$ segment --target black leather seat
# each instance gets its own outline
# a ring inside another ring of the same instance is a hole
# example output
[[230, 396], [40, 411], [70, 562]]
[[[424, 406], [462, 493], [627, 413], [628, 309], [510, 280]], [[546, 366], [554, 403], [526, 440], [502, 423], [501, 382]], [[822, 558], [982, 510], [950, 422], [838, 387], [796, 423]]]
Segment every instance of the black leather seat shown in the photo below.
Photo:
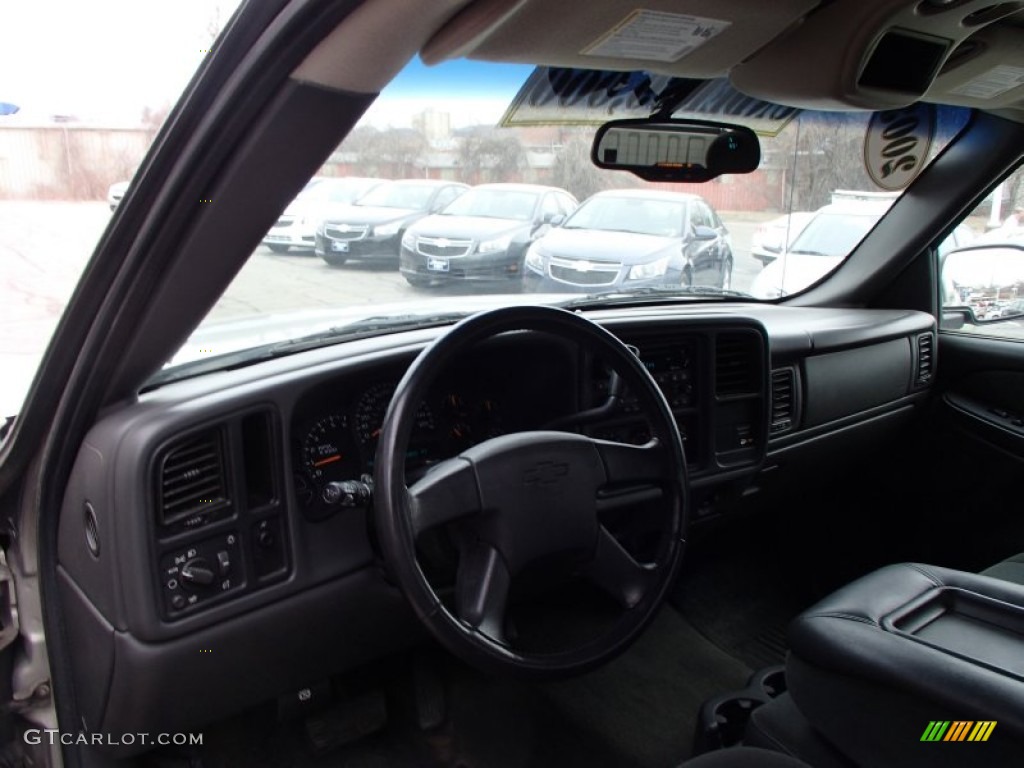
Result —
[[787, 755], [772, 751], [742, 747], [735, 747], [707, 753], [684, 763], [680, 768], [810, 768], [807, 764]]
[[[789, 629], [791, 653], [787, 663], [787, 683], [794, 703], [817, 732], [859, 766], [1024, 766], [1024, 586], [986, 576], [915, 564], [885, 567], [835, 592], [797, 618]], [[996, 721], [996, 727], [985, 743], [932, 743], [921, 739], [933, 721]]]
[[1024, 585], [1024, 553], [1022, 553], [1011, 557], [980, 572], [984, 575]]

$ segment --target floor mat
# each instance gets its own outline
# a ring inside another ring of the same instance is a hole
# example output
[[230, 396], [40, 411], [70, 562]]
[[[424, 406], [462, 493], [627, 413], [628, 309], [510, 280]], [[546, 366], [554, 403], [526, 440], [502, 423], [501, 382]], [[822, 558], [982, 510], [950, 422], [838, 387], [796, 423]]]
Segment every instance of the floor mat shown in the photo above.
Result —
[[665, 607], [647, 631], [626, 654], [597, 671], [575, 679], [540, 686], [558, 711], [591, 739], [603, 745], [613, 764], [653, 768], [669, 768], [689, 756], [700, 704], [709, 697], [744, 685], [752, 670], [710, 643], [671, 607]]
[[800, 577], [778, 560], [760, 555], [756, 548], [741, 546], [729, 551], [715, 549], [715, 555], [692, 559], [669, 600], [699, 632], [719, 648], [754, 669], [782, 663], [787, 652], [786, 631], [789, 622], [817, 599]]
[[256, 709], [204, 731], [203, 768], [343, 768], [621, 768], [671, 768], [689, 755], [700, 704], [708, 697], [743, 685], [752, 670], [715, 647], [668, 605], [627, 653], [597, 671], [566, 681], [535, 684], [484, 675], [439, 652], [435, 658], [445, 682], [447, 719], [441, 726], [424, 732], [417, 727], [407, 693], [409, 674], [398, 659], [378, 666], [375, 680], [388, 689], [389, 718], [385, 730], [320, 756], [311, 751], [301, 721], [279, 723], [272, 705]]

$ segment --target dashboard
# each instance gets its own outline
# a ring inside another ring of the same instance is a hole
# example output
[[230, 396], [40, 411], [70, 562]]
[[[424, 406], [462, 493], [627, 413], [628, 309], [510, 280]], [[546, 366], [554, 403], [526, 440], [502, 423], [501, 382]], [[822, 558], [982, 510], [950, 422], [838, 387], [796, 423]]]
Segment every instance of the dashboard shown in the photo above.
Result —
[[[445, 330], [435, 328], [361, 339], [163, 386], [106, 415], [92, 428], [73, 468], [59, 526], [58, 580], [69, 640], [91, 650], [73, 670], [89, 729], [114, 733], [193, 727], [314, 680], [421, 642], [420, 626], [391, 582], [375, 546], [372, 509], [365, 499], [343, 506], [324, 494], [334, 483], [367, 481], [375, 466], [378, 437], [396, 387], [415, 357]], [[826, 446], [868, 451], [872, 442], [907, 424], [926, 400], [934, 370], [934, 318], [920, 312], [732, 305], [595, 311], [590, 316], [630, 346], [661, 389], [684, 437], [693, 525], [728, 514], [776, 477], [800, 477]], [[492, 437], [525, 430], [559, 429], [622, 442], [643, 443], [651, 434], [636, 399], [605, 361], [557, 336], [520, 332], [494, 338], [446, 366], [419, 407], [405, 462], [409, 481], [438, 463]], [[133, 705], [138, 700], [155, 703], [144, 711]], [[189, 697], [190, 709], [174, 705]]]

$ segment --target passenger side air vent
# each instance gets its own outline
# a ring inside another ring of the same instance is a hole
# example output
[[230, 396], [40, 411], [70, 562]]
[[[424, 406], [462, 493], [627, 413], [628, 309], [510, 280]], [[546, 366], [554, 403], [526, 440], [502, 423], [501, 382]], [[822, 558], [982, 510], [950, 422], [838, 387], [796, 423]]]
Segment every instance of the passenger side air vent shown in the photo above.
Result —
[[716, 380], [715, 391], [718, 396], [727, 396], [759, 393], [759, 350], [758, 337], [751, 333], [726, 333], [718, 336], [716, 342], [716, 351], [715, 370]]
[[783, 434], [795, 428], [796, 422], [797, 397], [796, 390], [796, 374], [793, 368], [776, 369], [772, 372], [771, 413], [770, 433], [774, 436]]
[[207, 514], [230, 505], [224, 466], [223, 436], [221, 429], [212, 429], [177, 442], [164, 453], [159, 465], [158, 492], [158, 510], [159, 522], [165, 526], [196, 515], [207, 518]]
[[921, 386], [930, 385], [934, 369], [934, 335], [930, 332], [916, 336], [916, 351], [915, 386]]

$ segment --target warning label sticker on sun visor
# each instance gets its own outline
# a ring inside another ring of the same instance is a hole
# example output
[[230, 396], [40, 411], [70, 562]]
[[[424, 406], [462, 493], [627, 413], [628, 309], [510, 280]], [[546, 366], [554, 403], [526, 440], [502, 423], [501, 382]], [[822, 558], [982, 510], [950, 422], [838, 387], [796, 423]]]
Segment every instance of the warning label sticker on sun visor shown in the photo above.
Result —
[[727, 21], [680, 14], [637, 9], [596, 42], [581, 51], [582, 55], [670, 62], [675, 62], [692, 52], [730, 26]]
[[990, 99], [1001, 95], [1024, 84], [1024, 67], [1018, 67], [1007, 65], [1000, 65], [986, 71], [951, 91], [951, 93], [981, 99]]
[[501, 127], [551, 125], [599, 125], [611, 119], [649, 117], [667, 98], [674, 106], [672, 117], [723, 121], [746, 126], [763, 136], [776, 136], [801, 111], [796, 108], [774, 104], [744, 95], [734, 89], [726, 78], [705, 81], [693, 80], [643, 72], [627, 72], [538, 67], [526, 81], [508, 108], [500, 123]]

